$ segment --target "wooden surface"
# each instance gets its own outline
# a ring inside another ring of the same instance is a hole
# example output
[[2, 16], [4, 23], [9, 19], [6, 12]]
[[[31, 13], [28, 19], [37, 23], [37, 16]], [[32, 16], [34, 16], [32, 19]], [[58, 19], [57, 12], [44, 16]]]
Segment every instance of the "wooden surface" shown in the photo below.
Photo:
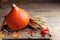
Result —
[[[25, 5], [24, 3], [24, 5], [18, 4], [17, 3], [18, 6], [23, 8], [28, 11], [28, 12], [31, 16], [36, 15], [44, 15], [45, 16], [47, 21], [49, 22], [47, 23], [51, 26], [48, 27], [50, 27], [54, 30], [52, 30], [54, 35], [53, 40], [60, 40], [60, 3], [57, 3], [53, 2], [55, 3], [50, 2], [52, 3], [48, 2], [41, 2], [39, 3], [30, 3]], [[2, 4], [2, 8], [0, 8], [0, 24], [1, 24], [4, 17], [5, 16], [10, 12], [11, 8], [11, 4], [7, 3], [8, 4]]]

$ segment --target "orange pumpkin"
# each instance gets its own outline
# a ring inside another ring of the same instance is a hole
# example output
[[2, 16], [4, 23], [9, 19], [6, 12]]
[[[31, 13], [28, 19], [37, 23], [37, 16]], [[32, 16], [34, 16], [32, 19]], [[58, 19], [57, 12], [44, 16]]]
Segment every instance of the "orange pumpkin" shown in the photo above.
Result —
[[13, 3], [12, 9], [8, 15], [6, 17], [6, 22], [9, 28], [11, 28], [13, 30], [20, 30], [24, 28], [28, 25], [30, 18], [29, 14], [28, 13], [28, 12], [21, 8], [19, 8], [14, 4]]

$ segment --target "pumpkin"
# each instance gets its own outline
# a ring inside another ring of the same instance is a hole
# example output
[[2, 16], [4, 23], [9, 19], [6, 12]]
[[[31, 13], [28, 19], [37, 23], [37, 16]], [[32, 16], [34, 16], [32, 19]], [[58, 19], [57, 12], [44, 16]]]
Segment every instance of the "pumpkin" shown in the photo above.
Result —
[[10, 28], [13, 30], [21, 30], [25, 28], [28, 24], [30, 19], [30, 17], [27, 11], [23, 9], [18, 7], [14, 4], [13, 3], [12, 9], [8, 15], [6, 17], [6, 19], [5, 19], [8, 26]]

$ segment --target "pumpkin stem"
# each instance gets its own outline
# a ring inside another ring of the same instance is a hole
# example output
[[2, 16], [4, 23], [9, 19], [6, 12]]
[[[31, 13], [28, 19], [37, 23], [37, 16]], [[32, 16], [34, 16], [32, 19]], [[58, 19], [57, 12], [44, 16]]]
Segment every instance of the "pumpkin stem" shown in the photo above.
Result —
[[16, 7], [16, 5], [14, 4], [11, 6]]

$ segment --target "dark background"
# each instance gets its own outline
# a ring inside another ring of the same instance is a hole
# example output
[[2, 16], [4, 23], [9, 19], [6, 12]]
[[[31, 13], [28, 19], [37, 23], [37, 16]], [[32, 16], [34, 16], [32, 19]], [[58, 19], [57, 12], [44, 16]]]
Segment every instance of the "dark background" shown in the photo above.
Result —
[[16, 2], [21, 1], [19, 2], [23, 1], [34, 2], [60, 2], [60, 0], [0, 0], [0, 2]]

